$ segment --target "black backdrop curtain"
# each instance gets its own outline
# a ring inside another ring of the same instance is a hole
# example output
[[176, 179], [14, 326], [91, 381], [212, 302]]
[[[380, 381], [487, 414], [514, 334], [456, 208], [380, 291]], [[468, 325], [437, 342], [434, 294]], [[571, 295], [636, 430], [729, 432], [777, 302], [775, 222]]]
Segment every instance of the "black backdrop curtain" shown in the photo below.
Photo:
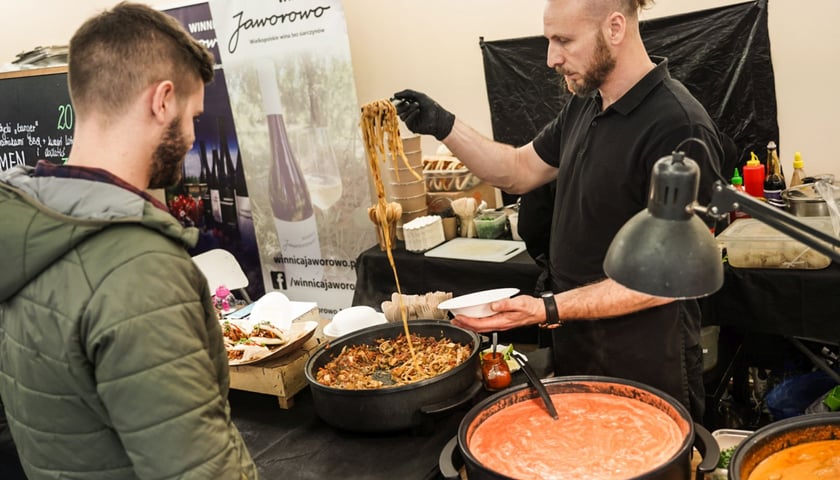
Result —
[[[735, 160], [726, 163], [742, 166], [752, 150], [764, 160], [768, 140], [778, 141], [777, 108], [767, 20], [767, 0], [760, 0], [640, 22], [640, 29], [649, 54], [668, 58], [671, 75], [682, 82], [705, 107], [720, 129], [734, 141], [737, 152]], [[547, 40], [542, 36], [492, 41], [480, 40], [494, 138], [498, 141], [518, 146], [529, 142], [543, 126], [553, 118], [566, 102], [568, 95], [558, 75], [546, 65]], [[721, 172], [727, 179], [732, 173], [731, 169]]]

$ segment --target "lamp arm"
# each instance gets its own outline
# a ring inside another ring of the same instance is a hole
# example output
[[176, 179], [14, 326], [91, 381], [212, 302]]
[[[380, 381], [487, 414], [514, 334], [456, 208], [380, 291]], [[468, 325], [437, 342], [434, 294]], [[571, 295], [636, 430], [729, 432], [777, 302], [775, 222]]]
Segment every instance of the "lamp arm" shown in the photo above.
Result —
[[742, 211], [773, 228], [795, 239], [829, 257], [834, 261], [840, 263], [840, 251], [836, 250], [840, 245], [840, 239], [834, 236], [819, 230], [801, 221], [797, 217], [765, 203], [720, 181], [716, 181], [713, 186], [711, 201], [708, 207], [700, 209], [717, 218], [721, 218], [728, 213], [737, 210]]

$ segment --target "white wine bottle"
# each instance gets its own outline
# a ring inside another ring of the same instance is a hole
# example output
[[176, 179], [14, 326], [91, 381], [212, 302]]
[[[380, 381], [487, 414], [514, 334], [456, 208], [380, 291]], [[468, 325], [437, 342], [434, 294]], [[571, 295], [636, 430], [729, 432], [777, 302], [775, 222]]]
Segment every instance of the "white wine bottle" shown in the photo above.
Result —
[[271, 166], [269, 174], [269, 197], [281, 251], [281, 257], [287, 283], [291, 286], [320, 288], [319, 282], [323, 280], [323, 271], [317, 225], [311, 198], [304, 175], [296, 160], [289, 142], [283, 117], [279, 91], [276, 81], [276, 74], [273, 64], [262, 64], [258, 69], [259, 80], [267, 120], [271, 150]]
[[255, 232], [252, 213], [245, 175], [244, 167], [241, 156], [241, 152], [237, 149], [237, 160], [235, 172], [234, 183], [235, 199], [237, 215], [238, 228], [243, 250], [256, 250], [256, 243]]
[[199, 183], [201, 190], [201, 196], [203, 211], [203, 226], [207, 229], [212, 228], [213, 220], [210, 196], [210, 185], [213, 181], [207, 160], [206, 145], [204, 140], [199, 141], [200, 169]]
[[208, 185], [210, 193], [211, 209], [215, 227], [219, 227], [223, 225], [222, 212], [220, 198], [220, 185], [221, 179], [220, 175], [222, 174], [219, 163], [218, 149], [212, 149], [212, 166], [211, 177], [212, 181]]
[[236, 205], [235, 204], [234, 179], [234, 171], [231, 154], [229, 149], [227, 133], [225, 126], [224, 117], [217, 117], [219, 138], [219, 164], [223, 173], [220, 177], [220, 183], [219, 188], [221, 213], [223, 221], [223, 229], [225, 233], [229, 238], [233, 239], [237, 238], [239, 234], [238, 229]]

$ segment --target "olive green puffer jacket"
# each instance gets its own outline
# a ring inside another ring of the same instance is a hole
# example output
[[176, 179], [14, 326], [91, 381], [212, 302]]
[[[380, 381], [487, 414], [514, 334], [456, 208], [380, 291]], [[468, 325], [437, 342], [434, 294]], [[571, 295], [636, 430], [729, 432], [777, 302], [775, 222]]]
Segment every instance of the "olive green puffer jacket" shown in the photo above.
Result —
[[231, 418], [228, 404], [229, 372], [219, 324], [213, 313], [207, 282], [184, 249], [198, 238], [196, 229], [184, 229], [174, 218], [132, 192], [110, 184], [74, 178], [34, 177], [30, 167], [16, 167], [0, 174], [0, 250], [4, 258], [0, 284], [0, 394], [9, 426], [28, 478], [39, 479], [256, 479], [256, 468]]

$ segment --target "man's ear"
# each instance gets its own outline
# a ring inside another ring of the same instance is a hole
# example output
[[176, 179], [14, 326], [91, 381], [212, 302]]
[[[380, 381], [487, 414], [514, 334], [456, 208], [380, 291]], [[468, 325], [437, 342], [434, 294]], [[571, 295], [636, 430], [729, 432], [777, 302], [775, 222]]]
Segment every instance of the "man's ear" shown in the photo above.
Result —
[[155, 119], [162, 124], [166, 124], [175, 113], [175, 94], [173, 81], [165, 80], [158, 83], [153, 89], [151, 96], [151, 112]]
[[608, 42], [614, 45], [621, 43], [626, 33], [626, 19], [624, 15], [618, 12], [614, 12], [607, 18], [607, 38]]

